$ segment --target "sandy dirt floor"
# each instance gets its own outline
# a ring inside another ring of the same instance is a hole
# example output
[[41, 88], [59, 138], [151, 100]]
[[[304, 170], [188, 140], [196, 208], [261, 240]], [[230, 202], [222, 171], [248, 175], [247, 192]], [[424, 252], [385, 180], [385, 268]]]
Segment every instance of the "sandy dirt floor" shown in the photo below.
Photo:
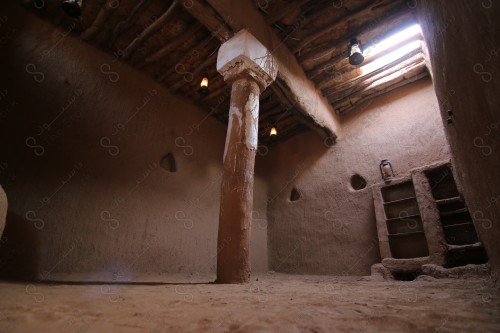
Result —
[[366, 278], [311, 276], [295, 276], [279, 274], [261, 274], [252, 278], [252, 282], [246, 285], [190, 284], [147, 285], [59, 284], [37, 284], [0, 282], [0, 332], [236, 332], [463, 332], [500, 332], [500, 294], [498, 286], [489, 278], [460, 280], [428, 278], [411, 282], [393, 281], [370, 281]]

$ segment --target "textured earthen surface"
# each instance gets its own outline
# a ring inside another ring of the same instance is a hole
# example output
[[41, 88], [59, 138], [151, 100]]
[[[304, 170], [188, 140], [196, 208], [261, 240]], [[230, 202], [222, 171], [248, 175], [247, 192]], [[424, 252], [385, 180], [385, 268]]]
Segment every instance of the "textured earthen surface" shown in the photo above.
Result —
[[421, 270], [423, 265], [431, 263], [430, 257], [420, 257], [422, 258], [402, 259], [390, 258], [386, 258], [382, 259], [382, 265], [387, 268], [391, 272], [395, 272], [412, 273]]
[[492, 282], [498, 281], [498, 272], [491, 272], [490, 264], [476, 265], [468, 265], [460, 267], [448, 268], [444, 268], [440, 266], [432, 264], [426, 264], [422, 266], [422, 273], [436, 278], [472, 278], [490, 276]]
[[[4, 236], [8, 240], [0, 245], [1, 274], [23, 278], [101, 281], [167, 281], [173, 277], [176, 281], [209, 281], [215, 279], [219, 201], [225, 128], [190, 103], [173, 97], [163, 88], [117, 60], [87, 45], [20, 9], [16, 6], [3, 12], [9, 19], [1, 25], [2, 31], [14, 31], [1, 43], [0, 88], [8, 93], [1, 99], [0, 144], [2, 170], [0, 180], [9, 198], [9, 209]], [[251, 258], [254, 270], [267, 270], [267, 247], [265, 203], [266, 184], [257, 177], [256, 182], [253, 215], [257, 221], [252, 244], [256, 255]], [[177, 172], [172, 173], [160, 167], [160, 161], [170, 151], [177, 163]]]
[[18, 333], [33, 332], [185, 332], [278, 332], [355, 333], [360, 332], [415, 333], [444, 332], [449, 333], [466, 332], [497, 333], [500, 329], [500, 293], [498, 287], [488, 276], [469, 280], [435, 279], [428, 281], [364, 281], [365, 278], [316, 276], [288, 276], [280, 274], [258, 275], [247, 285], [167, 285], [145, 286], [115, 285], [49, 285], [0, 283], [0, 311], [2, 315], [0, 326], [2, 332]]
[[[500, 114], [499, 110], [500, 98], [498, 91], [500, 83], [499, 49], [500, 43], [500, 3], [496, 1], [474, 1], [460, 0], [451, 2], [443, 1], [424, 0], [418, 2], [417, 7], [433, 70], [433, 76], [437, 96], [440, 103], [442, 120], [451, 149], [458, 184], [461, 188], [475, 224], [476, 229], [488, 253], [492, 267], [496, 269], [500, 268], [500, 190]], [[448, 110], [452, 111], [452, 123], [447, 125]]]
[[383, 264], [379, 263], [380, 264], [375, 264], [371, 266], [371, 276], [369, 276], [373, 279], [380, 280], [393, 280], [394, 278], [391, 272]]
[[[345, 117], [342, 124], [342, 135], [336, 144], [318, 139], [314, 134], [304, 134], [272, 149], [261, 166], [257, 166], [258, 173], [268, 178], [268, 209], [270, 256], [270, 267], [276, 271], [308, 274], [369, 275], [371, 265], [380, 261], [371, 186], [382, 181], [379, 166], [381, 159], [388, 159], [392, 164], [398, 177], [408, 175], [411, 169], [449, 158], [449, 152], [440, 120], [436, 98], [430, 80], [425, 80], [380, 97], [368, 105]], [[367, 187], [357, 191], [351, 188], [350, 179], [355, 173], [367, 180]], [[302, 194], [298, 201], [289, 202], [292, 187]]]

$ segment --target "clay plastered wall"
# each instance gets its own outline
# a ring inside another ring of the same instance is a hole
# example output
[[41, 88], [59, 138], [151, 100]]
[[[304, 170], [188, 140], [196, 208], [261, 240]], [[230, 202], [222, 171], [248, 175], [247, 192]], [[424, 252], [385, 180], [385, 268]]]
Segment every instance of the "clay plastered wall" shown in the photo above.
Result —
[[[215, 273], [220, 186], [225, 127], [207, 116], [205, 112], [186, 102], [173, 97], [162, 87], [113, 58], [72, 37], [18, 8], [6, 10], [2, 27], [2, 54], [0, 86], [1, 93], [0, 156], [1, 168], [0, 181], [10, 199], [6, 228], [0, 249], [2, 274], [51, 279], [63, 278], [93, 280], [163, 280], [172, 278], [172, 274], [192, 275], [192, 280]], [[255, 270], [267, 270], [266, 222], [254, 227], [253, 264]], [[265, 216], [265, 182], [256, 179], [255, 215]], [[172, 153], [176, 161], [177, 172], [171, 173], [160, 167], [160, 161], [166, 153]]]
[[[328, 149], [325, 142], [312, 133], [301, 135], [273, 149], [265, 160], [265, 167], [258, 170], [268, 176], [268, 224], [270, 269], [282, 272], [321, 274], [365, 275], [370, 273], [370, 265], [380, 261], [372, 196], [370, 186], [381, 181], [379, 163], [383, 158], [391, 161], [398, 176], [402, 176], [411, 169], [433, 162], [449, 159], [449, 151], [445, 138], [431, 81], [428, 79], [385, 95], [344, 118], [342, 135], [334, 146]], [[350, 185], [350, 177], [356, 173], [364, 177], [368, 183], [367, 188], [355, 192]], [[301, 200], [289, 202], [291, 190], [294, 186], [301, 194]]]
[[[488, 253], [493, 268], [500, 269], [500, 101], [499, 89], [500, 79], [500, 3], [496, 1], [475, 1], [459, 0], [454, 2], [425, 0], [418, 3], [419, 17], [430, 56], [437, 95], [441, 109], [441, 113], [450, 145], [457, 176], [480, 238], [483, 242]], [[453, 110], [453, 124], [446, 125], [447, 110]]]

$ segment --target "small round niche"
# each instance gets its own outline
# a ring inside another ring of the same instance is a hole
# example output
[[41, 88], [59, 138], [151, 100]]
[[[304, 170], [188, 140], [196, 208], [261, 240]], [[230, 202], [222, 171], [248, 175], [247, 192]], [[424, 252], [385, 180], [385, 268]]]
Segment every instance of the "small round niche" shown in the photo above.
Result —
[[352, 189], [356, 191], [362, 190], [362, 189], [366, 188], [367, 184], [366, 180], [361, 176], [358, 174], [354, 174], [350, 179], [350, 184]]
[[173, 173], [177, 172], [176, 160], [175, 159], [172, 153], [169, 153], [163, 157], [160, 162], [160, 166], [167, 171]]
[[290, 201], [293, 202], [299, 200], [301, 197], [301, 193], [295, 188], [293, 188], [290, 195]]

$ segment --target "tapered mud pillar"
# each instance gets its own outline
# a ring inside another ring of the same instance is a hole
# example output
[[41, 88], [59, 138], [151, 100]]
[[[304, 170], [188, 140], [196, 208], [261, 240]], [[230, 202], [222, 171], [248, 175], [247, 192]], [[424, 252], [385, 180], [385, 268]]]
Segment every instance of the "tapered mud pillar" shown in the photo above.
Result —
[[258, 135], [259, 95], [275, 79], [277, 72], [275, 62], [268, 50], [250, 34], [245, 30], [241, 30], [232, 38], [222, 45], [219, 51], [217, 63], [217, 69], [231, 87], [231, 95], [228, 126], [223, 161], [223, 176], [222, 183], [217, 255], [217, 283], [240, 283], [247, 282], [250, 277], [250, 258], [249, 254], [253, 199], [254, 169]]

